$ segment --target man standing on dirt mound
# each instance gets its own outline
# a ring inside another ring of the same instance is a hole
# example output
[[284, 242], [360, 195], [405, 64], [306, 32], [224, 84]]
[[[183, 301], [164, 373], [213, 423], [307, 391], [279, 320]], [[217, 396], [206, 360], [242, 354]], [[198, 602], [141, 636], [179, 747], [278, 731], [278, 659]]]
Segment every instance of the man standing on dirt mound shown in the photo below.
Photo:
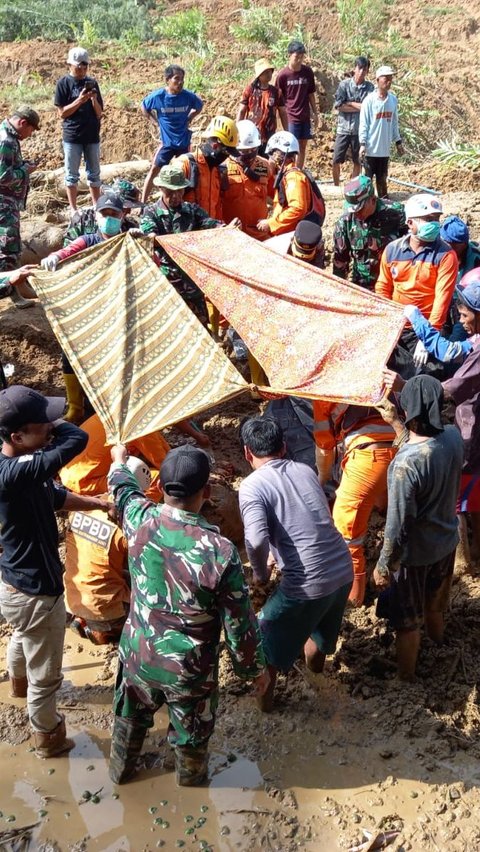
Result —
[[77, 198], [80, 162], [83, 154], [90, 193], [94, 204], [100, 196], [100, 126], [103, 109], [103, 102], [97, 81], [87, 75], [90, 59], [87, 51], [80, 47], [74, 47], [68, 52], [67, 63], [69, 67], [69, 73], [58, 80], [55, 93], [54, 102], [63, 125], [63, 144], [65, 159], [65, 183], [71, 214], [77, 209]]
[[303, 169], [308, 139], [312, 139], [311, 128], [311, 116], [313, 116], [313, 130], [316, 131], [318, 124], [318, 113], [316, 101], [316, 88], [314, 75], [311, 67], [302, 63], [305, 57], [305, 45], [296, 39], [289, 43], [287, 50], [289, 57], [288, 65], [278, 73], [276, 84], [284, 98], [288, 119], [288, 131], [294, 135], [299, 145], [298, 166]]
[[388, 66], [381, 66], [376, 73], [376, 80], [377, 88], [363, 100], [360, 111], [359, 132], [359, 140], [360, 144], [359, 155], [360, 161], [364, 162], [366, 175], [371, 178], [375, 177], [378, 197], [387, 197], [388, 190], [387, 183], [390, 152], [392, 141], [396, 144], [398, 154], [402, 156], [404, 152], [398, 122], [398, 101], [396, 96], [390, 92], [394, 71]]
[[74, 742], [66, 737], [65, 718], [56, 710], [56, 694], [62, 682], [62, 662], [66, 615], [63, 593], [63, 569], [58, 552], [58, 534], [54, 510], [69, 510], [108, 509], [108, 503], [96, 497], [84, 497], [73, 494], [54, 482], [58, 470], [86, 446], [88, 436], [81, 429], [60, 419], [65, 405], [64, 398], [50, 398], [22, 385], [14, 385], [0, 391], [0, 438], [3, 443], [0, 455], [0, 543], [3, 550], [0, 562], [0, 612], [13, 629], [7, 652], [7, 664], [13, 697], [27, 697], [27, 709], [35, 739], [36, 755], [41, 758], [49, 758], [74, 748]]
[[[145, 180], [142, 195], [142, 201], [147, 202], [154, 179], [159, 173], [162, 167], [170, 162], [173, 158], [189, 151], [192, 134], [190, 124], [203, 108], [203, 102], [195, 93], [184, 88], [185, 70], [177, 65], [169, 65], [165, 70], [165, 87], [151, 93], [144, 98], [141, 105], [142, 113], [158, 126], [160, 134], [160, 143], [155, 153], [152, 164]], [[152, 115], [153, 111], [156, 115], [156, 121]]]
[[[20, 141], [28, 138], [41, 127], [38, 113], [28, 106], [20, 106], [10, 118], [3, 121], [0, 126], [0, 272], [16, 269], [21, 251], [20, 224], [20, 211], [24, 209], [30, 181], [30, 175], [38, 166], [38, 162], [24, 160], [21, 154]], [[17, 307], [30, 307], [35, 303], [25, 299], [14, 289], [8, 292]]]

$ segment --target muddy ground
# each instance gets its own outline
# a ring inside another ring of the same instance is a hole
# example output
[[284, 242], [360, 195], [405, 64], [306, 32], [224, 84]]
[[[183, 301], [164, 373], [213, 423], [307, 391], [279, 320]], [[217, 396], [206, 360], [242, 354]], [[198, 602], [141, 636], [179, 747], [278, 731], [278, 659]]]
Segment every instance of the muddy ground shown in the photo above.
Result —
[[[420, 656], [418, 684], [404, 685], [396, 680], [393, 638], [384, 621], [376, 619], [373, 595], [360, 611], [348, 610], [336, 655], [328, 661], [324, 676], [311, 675], [300, 661], [288, 677], [280, 678], [276, 710], [269, 716], [260, 716], [248, 687], [235, 680], [225, 653], [221, 662], [221, 697], [216, 731], [211, 744], [209, 784], [197, 790], [177, 790], [171, 771], [163, 767], [165, 716], [161, 712], [146, 745], [138, 778], [117, 790], [108, 779], [107, 764], [116, 655], [114, 647], [96, 648], [67, 631], [63, 685], [58, 702], [77, 744], [69, 756], [42, 763], [33, 754], [24, 701], [9, 698], [4, 659], [9, 627], [0, 624], [0, 758], [4, 773], [0, 785], [0, 849], [137, 852], [155, 849], [275, 850], [279, 852], [348, 849], [385, 831], [399, 831], [391, 850], [480, 850], [479, 803], [479, 682], [480, 597], [477, 578], [458, 577], [454, 585], [444, 647], [438, 649], [425, 639]], [[2, 330], [1, 360], [15, 364], [14, 380], [53, 394], [63, 393], [59, 364], [59, 350], [40, 305], [28, 311], [17, 311], [8, 299], [0, 303]], [[236, 438], [240, 418], [262, 407], [246, 395], [198, 417], [210, 437], [217, 462], [228, 461], [235, 466], [234, 487], [248, 471]], [[469, 219], [473, 236], [480, 236], [480, 195], [457, 192], [444, 196], [445, 212], [457, 212]], [[372, 567], [381, 542], [383, 519], [375, 515], [369, 535], [368, 556]], [[328, 190], [326, 233], [327, 244], [341, 203], [338, 191]], [[2, 836], [23, 826], [32, 826], [23, 845], [1, 845]], [[98, 804], [81, 800], [85, 790], [100, 791]], [[180, 440], [173, 429], [167, 434], [173, 444]], [[254, 602], [258, 608], [263, 600], [256, 594]]]

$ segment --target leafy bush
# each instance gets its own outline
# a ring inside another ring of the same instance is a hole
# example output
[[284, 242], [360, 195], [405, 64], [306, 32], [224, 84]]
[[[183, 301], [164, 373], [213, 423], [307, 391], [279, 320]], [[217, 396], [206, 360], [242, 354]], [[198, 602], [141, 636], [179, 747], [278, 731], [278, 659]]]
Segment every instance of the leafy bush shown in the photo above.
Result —
[[462, 168], [475, 169], [480, 169], [480, 145], [476, 145], [467, 143], [461, 143], [454, 138], [451, 140], [442, 140], [437, 143], [438, 147], [431, 153], [441, 162], [448, 166], [454, 166]]
[[210, 46], [206, 39], [207, 23], [205, 15], [196, 8], [192, 8], [185, 11], [164, 17], [156, 24], [155, 29], [157, 36], [162, 37], [174, 43], [179, 54], [189, 50], [193, 50], [198, 52], [203, 55], [207, 54], [210, 50]]
[[241, 16], [239, 24], [234, 24], [229, 27], [230, 33], [236, 37], [239, 41], [259, 43], [270, 46], [286, 35], [283, 29], [283, 15], [281, 7], [261, 7], [252, 5], [242, 9], [240, 14]]
[[152, 37], [151, 25], [148, 5], [137, 5], [136, 0], [116, 0], [115, 4], [102, 2], [104, 0], [0, 0], [0, 41], [11, 41], [40, 37], [45, 40], [84, 39], [84, 43], [93, 43], [100, 39], [120, 39], [125, 31], [135, 32], [140, 39], [145, 40]]

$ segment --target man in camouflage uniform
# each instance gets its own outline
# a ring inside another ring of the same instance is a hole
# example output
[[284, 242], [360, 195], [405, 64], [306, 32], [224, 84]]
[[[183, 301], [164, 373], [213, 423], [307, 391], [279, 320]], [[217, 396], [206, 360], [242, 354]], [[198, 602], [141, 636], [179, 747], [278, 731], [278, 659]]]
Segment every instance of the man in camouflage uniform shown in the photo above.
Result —
[[334, 245], [333, 274], [347, 280], [351, 268], [351, 281], [373, 292], [379, 273], [381, 255], [386, 245], [407, 232], [404, 209], [401, 203], [377, 198], [374, 193], [373, 184], [370, 178], [363, 176], [358, 176], [344, 185], [345, 211], [335, 224], [333, 236]]
[[[140, 199], [140, 190], [131, 182], [123, 178], [117, 178], [112, 185], [105, 185], [101, 187], [101, 195], [114, 195], [121, 198], [123, 202], [124, 214], [122, 221], [122, 233], [139, 227], [138, 220], [127, 215], [134, 209], [142, 209], [144, 206]], [[81, 236], [98, 233], [98, 228], [94, 205], [76, 210], [71, 218], [69, 226], [64, 238], [64, 247]]]
[[[10, 118], [4, 120], [0, 125], [0, 272], [16, 269], [21, 251], [20, 224], [20, 211], [24, 209], [29, 187], [30, 175], [37, 167], [38, 163], [22, 159], [20, 141], [28, 138], [39, 128], [40, 120], [38, 113], [29, 107], [23, 106], [17, 109]], [[10, 294], [18, 307], [29, 307], [34, 303], [25, 299], [14, 289]]]
[[157, 505], [148, 500], [139, 489], [136, 479], [125, 465], [127, 450], [122, 444], [112, 448], [113, 465], [109, 475], [109, 483], [127, 540], [132, 588], [130, 611], [119, 644], [119, 664], [114, 701], [114, 722], [110, 761], [110, 776], [116, 784], [131, 779], [148, 728], [153, 726], [155, 712], [166, 702], [169, 716], [168, 740], [174, 751], [177, 784], [184, 786], [199, 784], [206, 778], [208, 741], [213, 731], [218, 700], [218, 662], [221, 629], [236, 672], [241, 678], [255, 678], [258, 693], [263, 694], [269, 685], [258, 627], [250, 602], [239, 555], [235, 547], [199, 514], [202, 504], [209, 495], [209, 459], [204, 452], [188, 445], [171, 450], [162, 464], [160, 477], [165, 503]]
[[[160, 188], [161, 198], [157, 203], [147, 206], [140, 221], [141, 231], [146, 234], [162, 235], [183, 233], [189, 231], [209, 229], [223, 226], [222, 222], [209, 216], [198, 204], [183, 201], [184, 192], [190, 185], [180, 165], [170, 164], [163, 167], [153, 183]], [[204, 296], [192, 279], [176, 265], [161, 246], [157, 245], [155, 251], [155, 259], [161, 270], [202, 323], [206, 326], [208, 320]]]

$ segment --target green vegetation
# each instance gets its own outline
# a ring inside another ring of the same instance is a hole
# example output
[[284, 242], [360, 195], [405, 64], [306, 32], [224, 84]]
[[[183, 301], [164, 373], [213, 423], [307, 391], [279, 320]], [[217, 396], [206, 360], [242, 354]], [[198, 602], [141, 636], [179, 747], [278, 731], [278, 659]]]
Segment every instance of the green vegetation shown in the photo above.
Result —
[[74, 39], [89, 47], [98, 41], [111, 39], [120, 40], [128, 33], [131, 40], [133, 34], [141, 41], [152, 37], [150, 14], [150, 7], [158, 8], [153, 0], [140, 5], [134, 0], [118, 0], [114, 3], [107, 4], [101, 0], [91, 0], [87, 3], [82, 0], [0, 0], [0, 41], [22, 40], [40, 37], [46, 40]]
[[432, 151], [433, 156], [446, 165], [469, 169], [480, 169], [480, 145], [473, 145], [466, 143], [461, 143], [454, 139], [451, 140], [442, 140], [438, 142], [438, 147]]
[[230, 33], [238, 40], [243, 42], [254, 43], [270, 46], [284, 36], [283, 23], [283, 13], [281, 7], [261, 7], [252, 5], [248, 5], [241, 10], [240, 15], [240, 23], [236, 24], [232, 24], [229, 28]]
[[168, 40], [173, 51], [178, 55], [186, 50], [196, 51], [202, 56], [208, 55], [211, 50], [211, 46], [206, 39], [207, 23], [205, 15], [196, 8], [192, 8], [185, 11], [161, 18], [155, 26], [156, 36]]

